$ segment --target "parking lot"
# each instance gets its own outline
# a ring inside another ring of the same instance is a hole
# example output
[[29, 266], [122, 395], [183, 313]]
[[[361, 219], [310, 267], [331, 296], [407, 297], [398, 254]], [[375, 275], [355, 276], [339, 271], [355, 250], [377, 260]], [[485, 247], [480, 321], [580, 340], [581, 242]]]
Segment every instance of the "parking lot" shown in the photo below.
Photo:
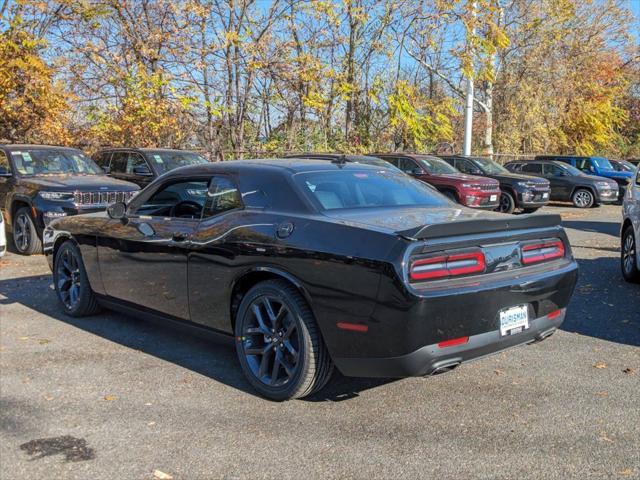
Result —
[[240, 371], [232, 347], [164, 326], [109, 312], [84, 320], [61, 315], [52, 290], [50, 273], [43, 256], [23, 257], [10, 253], [0, 261], [0, 477], [4, 479], [55, 478], [101, 479], [318, 478], [561, 478], [640, 478], [640, 286], [623, 283], [619, 266], [619, 205], [582, 210], [554, 204], [543, 209], [547, 213], [561, 213], [580, 267], [580, 279], [562, 330], [542, 343], [515, 349], [465, 365], [443, 376], [397, 380], [351, 379], [336, 374], [327, 388], [314, 397], [283, 403], [270, 402], [256, 396]]

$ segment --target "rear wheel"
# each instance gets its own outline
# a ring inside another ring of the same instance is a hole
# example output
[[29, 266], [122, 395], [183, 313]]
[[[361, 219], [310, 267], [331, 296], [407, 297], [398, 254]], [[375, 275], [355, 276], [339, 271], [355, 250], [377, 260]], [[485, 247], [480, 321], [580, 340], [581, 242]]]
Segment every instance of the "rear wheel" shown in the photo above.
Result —
[[236, 349], [243, 372], [254, 388], [262, 395], [270, 399], [280, 401], [308, 396], [323, 387], [327, 382], [333, 371], [333, 365], [313, 315], [308, 305], [300, 293], [287, 282], [280, 280], [267, 280], [252, 287], [242, 300], [235, 325]]
[[500, 201], [499, 206], [496, 210], [502, 213], [506, 213], [510, 214], [514, 212], [516, 207], [514, 198], [510, 193], [502, 191], [500, 197]]
[[638, 256], [638, 250], [636, 241], [632, 226], [630, 224], [624, 231], [622, 236], [621, 255], [621, 267], [623, 276], [627, 282], [640, 283], [640, 273], [637, 267]]
[[577, 189], [572, 196], [572, 201], [575, 207], [580, 208], [589, 208], [593, 206], [595, 200], [593, 194], [589, 190], [583, 189]]
[[31, 210], [27, 207], [23, 207], [17, 210], [13, 223], [13, 239], [16, 250], [21, 254], [26, 255], [31, 255], [42, 252], [42, 243], [37, 231], [34, 220], [31, 216]]
[[57, 250], [54, 261], [53, 274], [54, 286], [58, 299], [66, 313], [72, 316], [77, 317], [85, 316], [94, 314], [99, 311], [99, 306], [94, 294], [90, 286], [88, 278], [79, 249], [73, 241], [67, 241]]

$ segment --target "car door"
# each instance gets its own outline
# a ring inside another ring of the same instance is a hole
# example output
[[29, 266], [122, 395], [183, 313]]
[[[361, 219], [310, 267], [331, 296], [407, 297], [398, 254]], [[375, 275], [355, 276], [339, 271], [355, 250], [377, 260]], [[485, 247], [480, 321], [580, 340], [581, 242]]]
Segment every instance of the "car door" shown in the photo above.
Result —
[[564, 169], [557, 165], [551, 163], [543, 164], [543, 169], [544, 177], [550, 182], [551, 190], [550, 198], [554, 200], [570, 200], [573, 187], [572, 179]]
[[209, 177], [170, 179], [148, 192], [143, 193], [131, 203], [125, 219], [110, 219], [101, 230], [98, 240], [98, 256], [102, 281], [106, 294], [116, 299], [138, 305], [181, 319], [189, 319], [187, 279], [187, 256], [189, 252], [191, 238], [200, 220], [208, 187]]
[[128, 155], [127, 151], [114, 151], [111, 156], [109, 175], [115, 178], [120, 179], [124, 179]]
[[152, 170], [145, 157], [141, 154], [137, 152], [128, 152], [124, 177], [122, 179], [135, 183], [142, 188], [150, 184], [154, 177]]
[[192, 237], [192, 250], [189, 256], [188, 267], [189, 299], [191, 318], [193, 322], [223, 331], [230, 331], [229, 314], [229, 301], [230, 293], [226, 287], [231, 284], [234, 273], [233, 268], [238, 256], [237, 245], [228, 242], [228, 234], [238, 228], [238, 217], [243, 207], [240, 192], [234, 179], [227, 175], [216, 175], [211, 179], [202, 219]]

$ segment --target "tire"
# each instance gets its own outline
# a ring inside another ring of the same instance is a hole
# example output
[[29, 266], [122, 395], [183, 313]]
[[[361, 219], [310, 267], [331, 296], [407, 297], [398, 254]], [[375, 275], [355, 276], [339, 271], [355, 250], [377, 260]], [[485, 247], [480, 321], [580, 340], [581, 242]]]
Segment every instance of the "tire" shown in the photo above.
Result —
[[635, 238], [633, 228], [630, 224], [624, 231], [622, 235], [621, 246], [621, 268], [624, 279], [628, 282], [635, 283], [640, 283], [640, 272], [638, 269], [638, 245]]
[[96, 298], [91, 288], [81, 254], [76, 244], [71, 241], [67, 241], [60, 246], [55, 255], [53, 270], [53, 278], [56, 295], [65, 313], [74, 317], [80, 317], [92, 315], [99, 312], [100, 308]]
[[523, 213], [527, 214], [534, 213], [538, 210], [540, 209], [538, 208], [524, 208], [523, 211]]
[[510, 193], [502, 191], [500, 197], [500, 202], [499, 207], [495, 210], [502, 213], [512, 214], [515, 210], [516, 206], [514, 198]]
[[572, 201], [575, 207], [580, 208], [591, 208], [595, 202], [595, 198], [592, 192], [588, 190], [583, 188], [578, 188], [572, 195]]
[[290, 284], [283, 280], [268, 280], [259, 283], [250, 289], [240, 304], [235, 326], [236, 350], [243, 373], [254, 388], [263, 396], [271, 400], [280, 401], [305, 397], [321, 389], [328, 381], [333, 371], [333, 365], [316, 322], [307, 303], [300, 293]]
[[42, 242], [39, 236], [29, 207], [23, 207], [18, 209], [13, 220], [13, 241], [17, 252], [23, 255], [30, 255], [42, 253]]

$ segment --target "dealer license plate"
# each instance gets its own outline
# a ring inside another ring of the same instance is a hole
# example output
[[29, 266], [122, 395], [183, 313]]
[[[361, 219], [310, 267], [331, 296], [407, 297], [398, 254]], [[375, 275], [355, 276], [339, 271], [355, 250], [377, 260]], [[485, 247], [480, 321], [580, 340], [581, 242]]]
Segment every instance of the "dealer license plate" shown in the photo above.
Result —
[[529, 328], [528, 309], [526, 305], [508, 308], [500, 311], [500, 332], [501, 336], [513, 335], [514, 334], [519, 333]]
[[547, 199], [549, 198], [549, 194], [550, 193], [546, 192], [542, 194], [543, 198], [543, 199]]
[[497, 201], [497, 195], [491, 195], [490, 197], [490, 201], [492, 202]]

